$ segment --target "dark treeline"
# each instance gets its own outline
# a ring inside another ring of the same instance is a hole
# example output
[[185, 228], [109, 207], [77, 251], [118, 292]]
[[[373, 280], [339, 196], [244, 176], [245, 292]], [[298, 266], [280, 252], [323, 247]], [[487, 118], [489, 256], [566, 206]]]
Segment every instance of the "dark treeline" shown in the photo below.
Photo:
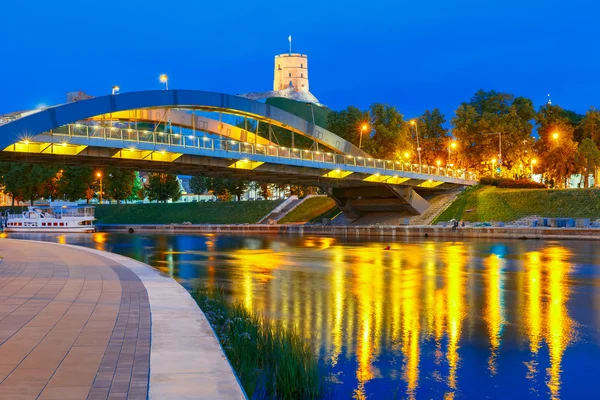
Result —
[[103, 200], [110, 200], [118, 202], [142, 200], [147, 197], [151, 200], [165, 202], [170, 199], [176, 201], [182, 195], [176, 175], [155, 173], [149, 174], [147, 182], [143, 182], [138, 172], [117, 168], [97, 168], [77, 166], [65, 166], [46, 164], [37, 164], [21, 162], [17, 163], [0, 163], [0, 189], [12, 198], [13, 204], [27, 202], [31, 204], [37, 199], [76, 201], [84, 198], [88, 202], [93, 199], [99, 199], [101, 191]]
[[[493, 175], [509, 178], [530, 178], [532, 166], [535, 173], [542, 173], [546, 184], [561, 187], [572, 174], [582, 174], [584, 179], [583, 186], [588, 186], [587, 171], [591, 174], [600, 163], [600, 111], [592, 108], [583, 116], [555, 105], [545, 104], [535, 110], [532, 100], [506, 93], [479, 90], [468, 102], [461, 103], [449, 121], [438, 109], [427, 110], [411, 124], [395, 107], [375, 103], [367, 110], [361, 110], [353, 106], [328, 114], [327, 129], [358, 146], [363, 124], [368, 127], [362, 138], [362, 149], [375, 157], [389, 160], [417, 162], [417, 131], [419, 136], [422, 162], [429, 165], [453, 166], [479, 172], [480, 176]], [[502, 145], [501, 154], [499, 147], [500, 133]], [[538, 138], [532, 136], [536, 130]]]

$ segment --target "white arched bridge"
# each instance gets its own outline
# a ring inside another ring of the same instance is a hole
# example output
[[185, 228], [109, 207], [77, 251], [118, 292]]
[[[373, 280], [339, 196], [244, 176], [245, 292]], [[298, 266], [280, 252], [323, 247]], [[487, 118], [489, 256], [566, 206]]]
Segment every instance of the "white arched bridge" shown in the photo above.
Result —
[[[142, 170], [213, 176], [236, 176], [259, 181], [322, 186], [350, 218], [373, 212], [395, 212], [422, 213], [429, 205], [422, 195], [477, 183], [475, 175], [465, 170], [420, 165], [392, 160], [375, 159], [342, 138], [302, 118], [264, 103], [232, 95], [190, 90], [161, 90], [124, 93], [92, 98], [43, 109], [0, 116], [0, 160], [105, 166], [117, 166]], [[279, 127], [311, 140], [312, 146], [307, 149], [279, 146], [271, 127]], [[223, 115], [233, 115], [254, 121], [256, 132], [226, 123]], [[258, 136], [258, 126], [268, 126], [268, 135]]]

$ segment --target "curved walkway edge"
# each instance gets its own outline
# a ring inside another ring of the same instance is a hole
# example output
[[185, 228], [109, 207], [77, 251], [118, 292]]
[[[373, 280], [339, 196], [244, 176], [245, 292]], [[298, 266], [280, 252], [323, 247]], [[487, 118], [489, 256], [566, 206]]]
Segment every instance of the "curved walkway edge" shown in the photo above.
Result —
[[[128, 395], [119, 398], [131, 398], [134, 389], [143, 397], [147, 390], [148, 399], [246, 399], [245, 395], [209, 323], [193, 298], [178, 282], [147, 265], [121, 255], [70, 245], [14, 239], [1, 239], [0, 244], [0, 258], [5, 257], [0, 267], [0, 288], [7, 293], [0, 298], [0, 307], [13, 307], [0, 316], [0, 335], [11, 322], [20, 327], [0, 338], [0, 350], [21, 350], [21, 346], [13, 346], [22, 342], [31, 347], [28, 353], [14, 355], [17, 367], [6, 365], [5, 377], [0, 376], [0, 390], [3, 382], [21, 373], [23, 382], [31, 386], [24, 372], [41, 374], [38, 368], [25, 370], [22, 366], [52, 334], [66, 334], [71, 326], [78, 330], [73, 343], [64, 350], [66, 355], [52, 370], [48, 378], [38, 378], [43, 399], [44, 390], [55, 382], [60, 371], [69, 372], [64, 365], [68, 361], [72, 362], [71, 375], [65, 375], [65, 383], [57, 389], [67, 389], [69, 380], [77, 370], [77, 355], [83, 365], [90, 365], [90, 357], [96, 357], [98, 366], [87, 375], [94, 374], [92, 388], [87, 387], [87, 399], [104, 398], [102, 389], [106, 387], [98, 377], [110, 368], [107, 363], [114, 362], [112, 383], [108, 380], [108, 387], [113, 388], [119, 386], [118, 372], [122, 358], [128, 356], [125, 346], [128, 340], [137, 340], [136, 352], [132, 350]], [[47, 309], [59, 306], [58, 301], [72, 293], [73, 299], [60, 317], [54, 317]], [[149, 345], [149, 375], [147, 370], [148, 361], [138, 349]], [[13, 378], [9, 389], [18, 391], [18, 382]], [[26, 334], [35, 334], [41, 337], [19, 339]], [[78, 317], [84, 314], [86, 318], [80, 327]], [[39, 333], [44, 325], [49, 325], [45, 333]], [[118, 347], [116, 356], [108, 353]], [[38, 269], [38, 265], [47, 266], [47, 270]], [[115, 333], [121, 334], [121, 338], [115, 341]], [[43, 299], [38, 294], [46, 289]], [[32, 317], [20, 315], [27, 311]], [[0, 375], [4, 366], [0, 360]], [[84, 296], [94, 290], [98, 293]], [[64, 329], [57, 331], [59, 323]], [[40, 309], [33, 310], [33, 303]], [[80, 353], [72, 355], [74, 349]], [[103, 337], [102, 329], [107, 332]]]

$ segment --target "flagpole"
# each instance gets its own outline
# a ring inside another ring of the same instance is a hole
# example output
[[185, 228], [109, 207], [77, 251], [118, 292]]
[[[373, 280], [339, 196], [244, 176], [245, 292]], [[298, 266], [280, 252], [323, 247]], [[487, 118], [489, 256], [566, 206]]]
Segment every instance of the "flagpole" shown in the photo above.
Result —
[[292, 36], [290, 35], [288, 39], [289, 39], [289, 52], [291, 55], [292, 51]]

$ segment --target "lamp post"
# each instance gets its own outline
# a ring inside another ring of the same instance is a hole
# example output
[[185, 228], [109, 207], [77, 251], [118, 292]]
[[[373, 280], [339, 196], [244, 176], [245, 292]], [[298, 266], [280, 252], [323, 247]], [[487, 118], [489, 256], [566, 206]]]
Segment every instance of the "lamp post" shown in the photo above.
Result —
[[167, 89], [168, 91], [168, 76], [166, 74], [162, 74], [159, 76], [159, 80], [160, 82], [165, 84], [166, 91]]
[[499, 136], [499, 148], [498, 159], [500, 165], [502, 161], [502, 147], [501, 136], [501, 132], [492, 132], [488, 134], [498, 134]]
[[99, 192], [100, 198], [100, 204], [102, 204], [103, 196], [103, 177], [101, 172], [97, 172], [96, 176], [100, 179], [100, 194]]
[[450, 165], [451, 157], [451, 149], [455, 149], [457, 146], [457, 144], [455, 140], [453, 140], [449, 142], [448, 149], [448, 158], [447, 165]]
[[441, 161], [439, 160], [437, 160], [437, 173], [439, 176], [439, 172]]
[[362, 139], [363, 133], [367, 130], [368, 126], [366, 124], [362, 124], [360, 131], [359, 148], [360, 150], [362, 146]]
[[531, 162], [531, 168], [530, 166], [531, 172], [531, 180], [533, 181], [534, 170], [534, 166], [537, 162], [537, 160], [536, 159], [532, 159]]
[[422, 171], [421, 160], [421, 149], [419, 141], [418, 129], [418, 125], [414, 119], [410, 121], [413, 126], [414, 124], [415, 128], [417, 143], [418, 161], [419, 163], [419, 173], [423, 172]]
[[492, 164], [492, 172], [494, 173], [491, 175], [495, 177], [496, 173], [495, 168], [495, 164], [497, 160], [495, 158], [491, 160]]
[[118, 92], [120, 89], [120, 87], [115, 85], [115, 86], [112, 87], [112, 95], [115, 95], [117, 91]]

